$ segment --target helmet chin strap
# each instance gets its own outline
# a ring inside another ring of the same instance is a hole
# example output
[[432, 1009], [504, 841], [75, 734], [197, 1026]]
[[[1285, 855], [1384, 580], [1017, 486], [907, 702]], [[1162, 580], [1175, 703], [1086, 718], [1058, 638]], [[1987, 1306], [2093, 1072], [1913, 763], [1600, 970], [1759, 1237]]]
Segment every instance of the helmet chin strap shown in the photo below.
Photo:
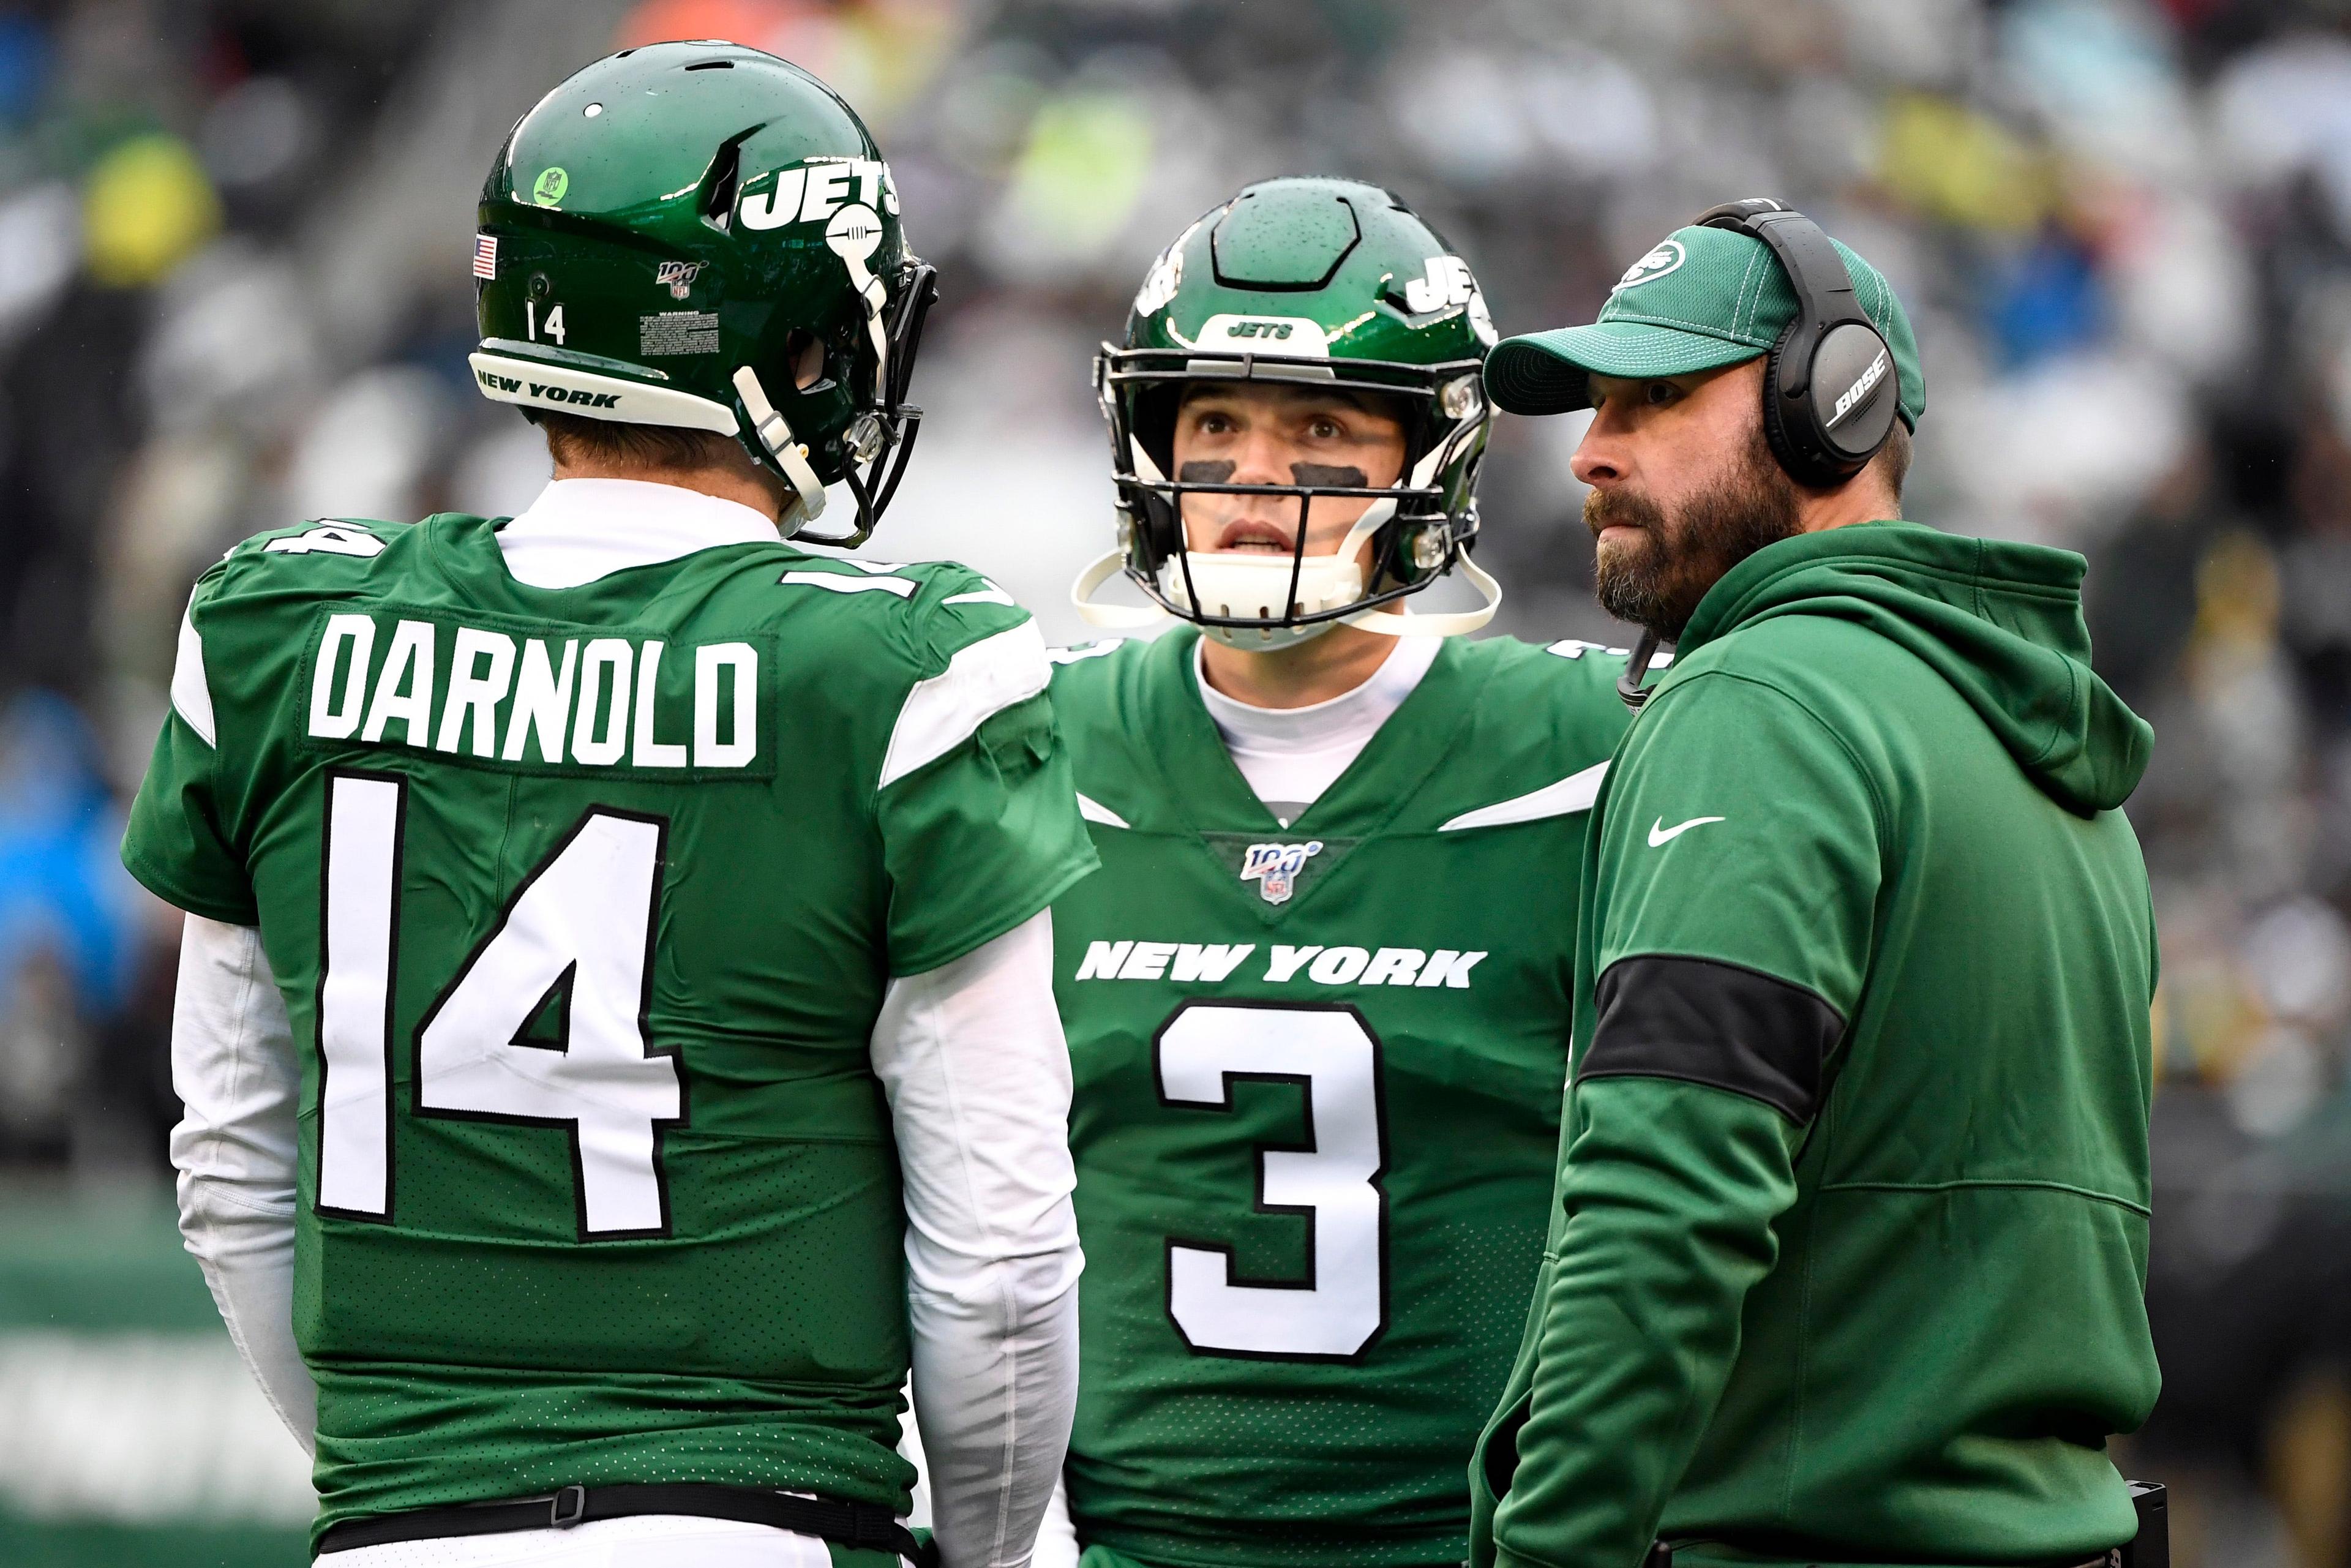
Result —
[[[889, 345], [883, 315], [887, 302], [886, 287], [867, 265], [882, 241], [880, 221], [870, 208], [859, 207], [838, 214], [825, 234], [828, 246], [841, 260], [862, 306], [869, 335], [877, 360], [873, 385], [878, 390], [889, 386]], [[852, 212], [866, 222], [843, 224]]]
[[1391, 636], [1452, 636], [1477, 631], [1492, 620], [1503, 597], [1498, 580], [1465, 555], [1457, 563], [1465, 579], [1479, 592], [1484, 602], [1477, 608], [1459, 612], [1401, 614], [1374, 608], [1343, 619], [1343, 623], [1365, 631]]
[[770, 454], [799, 497], [799, 514], [789, 537], [795, 537], [806, 525], [822, 515], [826, 503], [825, 488], [809, 463], [807, 447], [798, 442], [783, 415], [772, 406], [752, 368], [747, 364], [735, 371], [732, 381], [763, 447]]
[[[1172, 617], [1155, 603], [1138, 606], [1103, 603], [1092, 600], [1092, 594], [1112, 578], [1122, 573], [1128, 555], [1126, 549], [1120, 546], [1090, 562], [1073, 581], [1069, 594], [1074, 610], [1088, 624], [1109, 630], [1135, 630], [1147, 627]], [[1130, 457], [1138, 477], [1152, 483], [1165, 483], [1165, 476], [1138, 439], [1129, 436]]]
[[1122, 574], [1128, 555], [1123, 549], [1113, 549], [1088, 564], [1072, 582], [1069, 595], [1074, 610], [1088, 624], [1110, 630], [1137, 630], [1169, 618], [1167, 612], [1155, 604], [1137, 606], [1099, 602], [1090, 596], [1109, 580]]
[[884, 285], [865, 269], [862, 261], [852, 257], [844, 257], [865, 312], [868, 333], [875, 356], [874, 387], [878, 390], [889, 386], [889, 344], [883, 312], [887, 298]]
[[[1481, 596], [1482, 604], [1468, 611], [1405, 614], [1374, 608], [1343, 619], [1344, 623], [1374, 633], [1394, 636], [1453, 636], [1477, 631], [1490, 622], [1501, 602], [1502, 591], [1497, 580], [1463, 552], [1458, 555], [1458, 565], [1464, 577]], [[1462, 433], [1458, 431], [1454, 439], [1439, 444], [1416, 468], [1410, 482], [1416, 487], [1425, 487], [1450, 457]], [[1352, 532], [1341, 550], [1351, 551], [1360, 544], [1355, 532]], [[1394, 502], [1376, 503], [1365, 515], [1367, 519], [1384, 505], [1392, 516]]]

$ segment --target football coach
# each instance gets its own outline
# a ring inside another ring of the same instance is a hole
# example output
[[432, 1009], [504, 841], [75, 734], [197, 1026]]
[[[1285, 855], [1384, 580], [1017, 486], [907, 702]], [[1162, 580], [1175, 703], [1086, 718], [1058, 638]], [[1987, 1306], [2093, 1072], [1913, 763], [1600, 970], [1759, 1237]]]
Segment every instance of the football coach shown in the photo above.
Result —
[[1576, 455], [1603, 606], [1677, 651], [1648, 681], [1599, 792], [1586, 852], [1568, 1097], [1549, 1242], [1518, 1366], [1473, 1462], [1473, 1564], [1641, 1568], [1661, 1537], [1676, 1568], [1763, 1564], [2103, 1565], [2138, 1527], [2105, 1442], [2147, 1416], [2159, 1383], [2143, 1305], [2149, 1207], [2150, 1005], [2158, 959], [2146, 871], [2123, 805], [2147, 766], [2152, 733], [2091, 669], [2074, 553], [1946, 534], [1900, 519], [1899, 495], [1924, 392], [1912, 328], [1882, 276], [1797, 213], [1754, 200], [1714, 209], [1628, 269], [1593, 324], [1507, 340], [1486, 368], [1492, 400], [1515, 413], [1596, 411]]

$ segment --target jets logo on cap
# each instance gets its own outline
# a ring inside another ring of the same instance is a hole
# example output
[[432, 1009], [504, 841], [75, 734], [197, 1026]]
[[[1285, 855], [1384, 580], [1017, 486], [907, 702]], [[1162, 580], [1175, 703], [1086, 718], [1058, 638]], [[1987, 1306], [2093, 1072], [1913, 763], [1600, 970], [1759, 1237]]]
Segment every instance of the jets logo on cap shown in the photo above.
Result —
[[1656, 279], [1677, 269], [1686, 261], [1686, 252], [1680, 242], [1670, 239], [1663, 242], [1629, 267], [1611, 292], [1616, 292]]

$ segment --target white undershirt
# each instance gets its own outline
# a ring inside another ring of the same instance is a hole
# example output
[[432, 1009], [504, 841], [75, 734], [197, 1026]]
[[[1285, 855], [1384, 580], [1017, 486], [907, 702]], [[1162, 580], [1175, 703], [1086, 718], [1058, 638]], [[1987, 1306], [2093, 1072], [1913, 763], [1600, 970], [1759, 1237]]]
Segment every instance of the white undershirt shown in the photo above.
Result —
[[549, 590], [579, 587], [621, 570], [668, 561], [702, 549], [728, 544], [777, 541], [780, 537], [776, 521], [747, 506], [675, 486], [611, 478], [574, 478], [550, 481], [532, 505], [497, 531], [496, 538], [509, 573], [525, 585]]
[[[1045, 912], [943, 967], [890, 981], [869, 1049], [888, 1099], [902, 1169], [915, 1412], [926, 1457], [933, 1525], [947, 1568], [1021, 1568], [1062, 1461], [1076, 1391], [1078, 1240], [1070, 1198], [1074, 1178], [1065, 1137], [1071, 1071], [1052, 992], [1050, 913]], [[294, 1340], [291, 1320], [298, 1076], [287, 1014], [256, 930], [187, 917], [173, 1022], [172, 1074], [185, 1113], [172, 1137], [184, 1243], [199, 1261], [233, 1339], [274, 1406], [307, 1450], [316, 1426], [316, 1388]], [[499, 534], [509, 571], [537, 587], [571, 586], [716, 545], [777, 538], [775, 526], [749, 508], [669, 486], [608, 480], [559, 480]], [[407, 1543], [335, 1555], [352, 1568], [476, 1568], [519, 1562], [600, 1568], [822, 1563], [822, 1548], [778, 1530], [678, 1518]], [[187, 635], [173, 690], [203, 691], [202, 645]]]
[[1225, 695], [1208, 685], [1203, 654], [1196, 648], [1196, 674], [1201, 696], [1241, 775], [1279, 821], [1286, 828], [1345, 772], [1370, 740], [1422, 681], [1439, 653], [1443, 639], [1436, 637], [1395, 638], [1395, 647], [1367, 679], [1348, 693], [1309, 706], [1283, 709], [1259, 707]]

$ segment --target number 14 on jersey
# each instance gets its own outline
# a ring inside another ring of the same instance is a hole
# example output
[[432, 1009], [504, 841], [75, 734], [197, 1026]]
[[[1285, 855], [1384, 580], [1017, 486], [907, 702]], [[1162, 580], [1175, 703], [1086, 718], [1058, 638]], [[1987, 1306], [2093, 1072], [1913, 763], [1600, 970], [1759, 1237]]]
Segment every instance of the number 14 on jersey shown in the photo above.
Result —
[[[684, 1074], [674, 1055], [651, 1051], [646, 1032], [652, 938], [656, 932], [666, 825], [659, 820], [600, 809], [589, 811], [518, 889], [413, 1033], [413, 1108], [418, 1116], [562, 1127], [570, 1133], [580, 1239], [604, 1240], [668, 1235], [670, 1218], [660, 1158], [661, 1132], [685, 1118]], [[339, 771], [329, 776], [318, 1030], [321, 1067], [316, 1207], [323, 1214], [384, 1223], [394, 1215], [392, 1009], [398, 969], [401, 874], [409, 783], [397, 776]], [[561, 1021], [554, 1042], [524, 1038], [551, 1002]]]

